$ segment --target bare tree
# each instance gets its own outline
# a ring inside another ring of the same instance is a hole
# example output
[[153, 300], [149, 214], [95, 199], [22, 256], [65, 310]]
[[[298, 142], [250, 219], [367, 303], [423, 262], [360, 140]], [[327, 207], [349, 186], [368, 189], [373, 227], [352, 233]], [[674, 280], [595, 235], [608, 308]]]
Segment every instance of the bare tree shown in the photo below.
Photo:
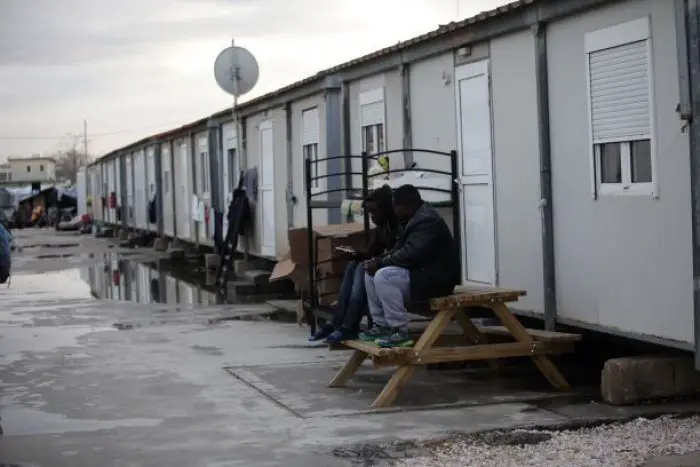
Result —
[[65, 180], [75, 184], [77, 177], [77, 173], [79, 169], [89, 163], [91, 157], [86, 152], [84, 147], [80, 147], [85, 143], [82, 135], [70, 134], [66, 136], [66, 141], [62, 144], [62, 148], [55, 152], [52, 156], [56, 161], [56, 176], [57, 180]]

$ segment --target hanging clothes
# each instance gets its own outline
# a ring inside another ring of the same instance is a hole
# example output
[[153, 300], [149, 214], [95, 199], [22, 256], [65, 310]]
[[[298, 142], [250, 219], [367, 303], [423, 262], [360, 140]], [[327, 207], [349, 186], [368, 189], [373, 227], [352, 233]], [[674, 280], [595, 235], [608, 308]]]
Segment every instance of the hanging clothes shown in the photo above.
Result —
[[148, 205], [148, 217], [149, 223], [154, 224], [157, 222], [157, 213], [156, 200], [156, 196], [154, 195]]

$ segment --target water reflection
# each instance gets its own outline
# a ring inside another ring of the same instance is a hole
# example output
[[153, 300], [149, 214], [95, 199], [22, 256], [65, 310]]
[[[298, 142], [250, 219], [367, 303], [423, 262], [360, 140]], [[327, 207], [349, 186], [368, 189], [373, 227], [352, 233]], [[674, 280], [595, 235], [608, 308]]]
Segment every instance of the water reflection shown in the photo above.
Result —
[[120, 259], [115, 255], [106, 255], [103, 260], [81, 270], [81, 278], [90, 286], [92, 295], [96, 299], [134, 302], [144, 304], [152, 304], [183, 305], [187, 307], [199, 307], [220, 304], [213, 288], [206, 285], [214, 280], [202, 274], [204, 281], [185, 270], [178, 270], [162, 261], [140, 261], [133, 259]]

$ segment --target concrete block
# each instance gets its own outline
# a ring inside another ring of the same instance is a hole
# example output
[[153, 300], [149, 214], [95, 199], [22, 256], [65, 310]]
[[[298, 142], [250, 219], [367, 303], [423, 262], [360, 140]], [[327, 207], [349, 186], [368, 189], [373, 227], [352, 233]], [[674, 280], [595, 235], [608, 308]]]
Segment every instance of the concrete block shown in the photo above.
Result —
[[269, 283], [269, 278], [271, 275], [271, 271], [257, 270], [248, 270], [243, 273], [242, 277], [252, 282], [257, 286], [261, 286], [265, 285]]
[[237, 277], [242, 277], [245, 273], [247, 271], [255, 269], [251, 263], [242, 259], [234, 259], [233, 264], [233, 271]]
[[214, 270], [218, 269], [221, 262], [221, 258], [218, 254], [214, 253], [209, 253], [205, 254], [205, 266], [207, 270]]
[[686, 396], [700, 392], [700, 373], [694, 369], [693, 358], [687, 357], [641, 356], [610, 359], [606, 362], [602, 371], [601, 392], [604, 401], [613, 405], [628, 405], [659, 398]]
[[170, 258], [174, 260], [178, 260], [183, 259], [185, 254], [184, 249], [179, 248], [175, 248], [171, 246], [169, 250], [168, 250]]
[[167, 251], [169, 246], [169, 242], [167, 238], [165, 237], [160, 237], [156, 239], [155, 238], [154, 244], [153, 246], [155, 251], [162, 252], [163, 252]]

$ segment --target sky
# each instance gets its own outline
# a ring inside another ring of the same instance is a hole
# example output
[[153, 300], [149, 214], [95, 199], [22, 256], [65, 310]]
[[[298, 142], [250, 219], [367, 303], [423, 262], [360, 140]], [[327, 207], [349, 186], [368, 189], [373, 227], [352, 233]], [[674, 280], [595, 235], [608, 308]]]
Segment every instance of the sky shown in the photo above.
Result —
[[0, 0], [0, 158], [52, 153], [76, 144], [87, 121], [88, 152], [97, 157], [144, 137], [185, 124], [230, 106], [232, 98], [218, 87], [213, 76], [213, 64], [218, 53], [232, 42], [253, 52], [261, 68], [257, 86], [241, 100], [253, 98], [340, 63], [431, 30], [443, 24], [503, 5], [507, 0], [17, 0]]

